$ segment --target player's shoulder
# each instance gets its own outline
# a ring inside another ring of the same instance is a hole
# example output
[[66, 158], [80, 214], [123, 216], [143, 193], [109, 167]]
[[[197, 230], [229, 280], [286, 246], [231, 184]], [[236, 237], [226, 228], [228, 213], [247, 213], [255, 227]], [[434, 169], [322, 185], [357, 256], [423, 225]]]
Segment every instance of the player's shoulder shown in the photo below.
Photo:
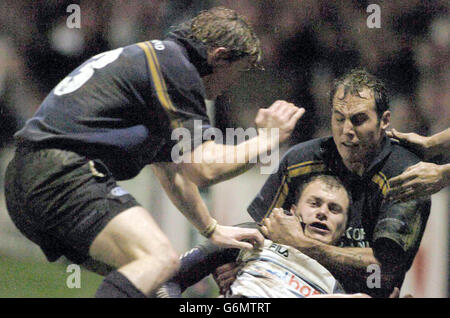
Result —
[[329, 151], [334, 145], [332, 137], [324, 137], [320, 138], [317, 138], [300, 143], [293, 146], [285, 153], [284, 158], [291, 163], [295, 163], [301, 161], [306, 161], [311, 160], [320, 159], [323, 153]]
[[172, 40], [168, 39], [160, 40], [154, 39], [152, 40], [146, 41], [133, 44], [124, 48], [127, 52], [129, 54], [137, 53], [145, 56], [160, 67], [167, 69], [177, 69], [181, 76], [183, 71], [195, 71], [195, 68], [189, 60], [189, 58], [182, 46]]
[[151, 41], [154, 48], [163, 73], [174, 84], [181, 87], [186, 87], [191, 90], [195, 90], [200, 89], [199, 86], [202, 86], [202, 82], [199, 71], [191, 59], [185, 48], [180, 44], [178, 42], [171, 39], [166, 39], [162, 41], [156, 40]]
[[190, 73], [198, 73], [194, 65], [190, 59], [189, 55], [184, 47], [176, 41], [169, 39], [162, 40], [154, 40], [150, 41], [162, 63], [167, 67], [175, 68], [182, 71], [186, 71]]
[[409, 150], [405, 147], [399, 144], [394, 141], [391, 141], [391, 150], [390, 154], [385, 163], [382, 170], [385, 175], [389, 178], [397, 175], [401, 173], [409, 167], [421, 161], [421, 160], [416, 154]]

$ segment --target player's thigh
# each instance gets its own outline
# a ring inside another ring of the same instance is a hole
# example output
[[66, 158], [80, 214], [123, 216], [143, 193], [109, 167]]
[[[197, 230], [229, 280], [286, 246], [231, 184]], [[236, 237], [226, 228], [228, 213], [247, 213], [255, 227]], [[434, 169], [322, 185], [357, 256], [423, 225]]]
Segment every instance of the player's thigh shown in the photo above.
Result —
[[178, 257], [165, 234], [161, 230], [147, 210], [140, 206], [135, 206], [124, 211], [114, 217], [103, 229], [97, 236], [92, 243], [89, 250], [89, 255], [94, 259], [98, 260], [116, 268], [121, 267], [135, 260], [151, 257], [156, 261], [168, 261]]

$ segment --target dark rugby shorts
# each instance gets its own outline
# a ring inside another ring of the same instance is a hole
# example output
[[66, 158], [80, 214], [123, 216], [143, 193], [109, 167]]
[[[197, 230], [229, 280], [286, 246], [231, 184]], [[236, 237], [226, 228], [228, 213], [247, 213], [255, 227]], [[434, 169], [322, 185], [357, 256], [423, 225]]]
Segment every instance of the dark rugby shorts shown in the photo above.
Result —
[[93, 241], [110, 220], [123, 211], [139, 204], [131, 195], [117, 185], [116, 181], [106, 167], [98, 160], [90, 160], [74, 152], [57, 149], [33, 149], [19, 146], [13, 159], [8, 166], [5, 178], [5, 192], [8, 211], [12, 220], [19, 230], [29, 239], [40, 246], [45, 255], [51, 263], [63, 255], [73, 262], [80, 264], [89, 258], [89, 249]]

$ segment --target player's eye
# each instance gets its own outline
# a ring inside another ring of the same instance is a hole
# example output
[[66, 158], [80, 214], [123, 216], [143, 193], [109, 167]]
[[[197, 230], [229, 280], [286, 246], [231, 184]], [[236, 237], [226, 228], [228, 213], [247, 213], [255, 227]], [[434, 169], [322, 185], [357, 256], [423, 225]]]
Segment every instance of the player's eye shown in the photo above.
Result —
[[342, 208], [338, 205], [334, 204], [330, 204], [329, 207], [329, 209], [332, 213], [337, 214], [342, 212]]
[[351, 119], [351, 121], [354, 126], [358, 126], [363, 124], [368, 118], [365, 114], [358, 114], [360, 115], [353, 116]]

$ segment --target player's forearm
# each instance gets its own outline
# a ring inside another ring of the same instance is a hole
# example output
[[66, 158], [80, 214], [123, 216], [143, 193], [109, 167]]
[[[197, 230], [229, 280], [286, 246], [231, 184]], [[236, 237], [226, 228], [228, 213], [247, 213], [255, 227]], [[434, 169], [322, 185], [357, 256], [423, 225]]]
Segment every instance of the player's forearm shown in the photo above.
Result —
[[390, 290], [395, 286], [392, 286], [396, 275], [393, 271], [382, 267], [380, 263], [375, 257], [372, 248], [352, 248], [348, 247], [344, 248], [319, 243], [313, 247], [307, 248], [301, 248], [302, 252], [315, 259], [332, 273], [335, 278], [346, 286], [351, 286], [353, 292], [358, 291], [365, 291], [369, 288], [368, 283], [368, 279], [372, 273], [374, 266], [380, 269], [380, 287], [386, 290]]
[[427, 152], [428, 156], [426, 157], [432, 157], [438, 155], [442, 155], [440, 154], [446, 155], [450, 149], [450, 128], [447, 128], [447, 129], [441, 132], [436, 134], [429, 137], [427, 144]]
[[366, 272], [367, 267], [371, 264], [378, 264], [378, 262], [374, 256], [371, 248], [344, 248], [318, 243], [314, 247], [301, 249], [304, 253], [315, 259], [331, 271], [341, 276], [345, 276], [362, 277]]
[[[270, 160], [269, 153], [278, 147], [279, 142], [276, 130], [259, 129], [259, 135], [252, 138], [237, 145], [229, 145], [217, 144], [213, 142], [207, 142], [196, 148], [192, 156], [194, 164], [189, 164], [190, 174], [191, 179], [199, 186], [209, 186], [234, 177], [243, 173], [252, 167], [258, 162], [260, 162], [261, 156], [267, 156]], [[200, 159], [202, 163], [197, 163]]]
[[161, 163], [159, 164], [154, 164], [153, 169], [168, 196], [172, 202], [195, 227], [201, 232], [209, 226], [213, 220], [204, 202], [201, 197], [197, 186], [182, 173], [179, 166], [175, 164], [165, 163]]

